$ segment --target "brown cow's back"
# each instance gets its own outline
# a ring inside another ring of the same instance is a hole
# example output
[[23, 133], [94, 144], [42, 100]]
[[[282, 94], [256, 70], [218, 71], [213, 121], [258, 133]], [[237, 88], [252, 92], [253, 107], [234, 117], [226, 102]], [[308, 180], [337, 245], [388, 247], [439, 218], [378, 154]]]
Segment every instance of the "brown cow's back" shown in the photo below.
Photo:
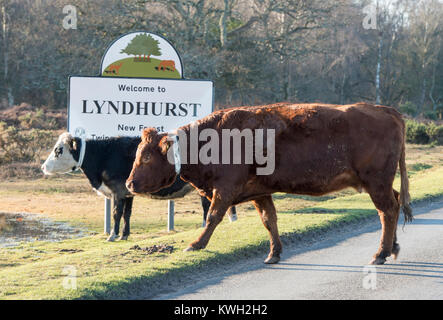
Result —
[[[403, 144], [403, 124], [400, 114], [391, 108], [360, 103], [354, 105], [338, 106], [322, 104], [280, 104], [268, 106], [233, 108], [219, 111], [197, 122], [200, 130], [205, 128], [224, 129], [275, 129], [276, 145], [275, 153], [276, 157], [275, 170], [273, 174], [265, 176], [256, 176], [248, 165], [231, 166], [217, 165], [199, 166], [198, 173], [205, 173], [199, 177], [212, 177], [232, 175], [232, 187], [242, 189], [235, 202], [240, 202], [251, 199], [258, 195], [280, 192], [319, 195], [352, 186], [358, 190], [366, 187], [367, 179], [382, 172], [384, 180], [387, 174], [393, 180]], [[187, 180], [196, 181], [195, 186], [208, 192], [215, 187], [224, 187], [212, 185], [210, 180], [193, 177], [183, 177]], [[386, 164], [395, 164], [396, 167], [386, 168]], [[229, 182], [224, 178], [223, 183]]]

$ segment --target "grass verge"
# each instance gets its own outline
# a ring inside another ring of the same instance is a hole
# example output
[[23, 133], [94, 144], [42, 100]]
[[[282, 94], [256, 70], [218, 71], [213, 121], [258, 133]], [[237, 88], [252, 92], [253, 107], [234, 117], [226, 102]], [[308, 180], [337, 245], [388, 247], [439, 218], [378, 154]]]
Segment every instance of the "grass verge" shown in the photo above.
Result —
[[[58, 242], [44, 242], [22, 243], [16, 247], [0, 249], [0, 299], [85, 299], [148, 298], [171, 286], [192, 281], [192, 274], [207, 274], [210, 269], [226, 267], [233, 263], [253, 257], [266, 256], [268, 251], [268, 235], [254, 209], [248, 203], [239, 208], [239, 220], [231, 224], [225, 219], [216, 230], [207, 248], [198, 252], [181, 252], [184, 248], [200, 234], [201, 229], [196, 229], [201, 221], [201, 214], [190, 213], [198, 207], [199, 198], [194, 195], [184, 199], [177, 220], [181, 220], [178, 232], [172, 233], [163, 232], [167, 217], [160, 218], [160, 214], [148, 213], [145, 218], [141, 217], [141, 207], [151, 206], [153, 212], [161, 207], [155, 208], [156, 202], [147, 199], [139, 200], [140, 208], [135, 208], [134, 218], [140, 219], [135, 225], [133, 234], [128, 241], [110, 243], [104, 241], [105, 237], [99, 233], [102, 222], [101, 217], [95, 218], [93, 213], [83, 212], [91, 201], [100, 211], [103, 202], [83, 192], [83, 180], [75, 180], [71, 187], [56, 179], [49, 183], [42, 181], [13, 181], [5, 188], [0, 187], [2, 205], [34, 211], [37, 207], [56, 220], [68, 220], [80, 225], [86, 225], [97, 232], [86, 237]], [[377, 214], [368, 194], [359, 194], [349, 190], [338, 193], [319, 198], [291, 195], [275, 194], [274, 198], [279, 216], [278, 226], [284, 244], [294, 241], [313, 238], [319, 233], [372, 217]], [[440, 150], [424, 149], [415, 157], [414, 163], [409, 163], [411, 194], [414, 202], [432, 199], [443, 196], [443, 169]], [[130, 250], [136, 244], [141, 247], [165, 244], [174, 246], [174, 252], [148, 254], [140, 250]], [[77, 193], [70, 198], [73, 188], [89, 200], [77, 206], [83, 210], [75, 208], [76, 201], [80, 201]], [[146, 220], [152, 221], [148, 235], [142, 224]], [[76, 289], [70, 288], [72, 278], [76, 279]], [[378, 239], [374, 239], [374, 252], [377, 246]], [[84, 214], [84, 219], [74, 216]], [[421, 162], [428, 165], [414, 165]], [[399, 188], [398, 178], [395, 187]]]
[[[0, 254], [0, 298], [5, 299], [101, 299], [149, 297], [159, 293], [163, 288], [188, 281], [190, 274], [200, 273], [205, 274], [210, 268], [226, 266], [240, 260], [259, 255], [266, 256], [268, 249], [268, 235], [257, 215], [246, 206], [242, 208], [246, 213], [236, 222], [231, 224], [225, 220], [217, 229], [206, 249], [198, 252], [181, 252], [187, 245], [199, 235], [201, 229], [189, 229], [181, 232], [169, 234], [159, 234], [146, 238], [134, 237], [126, 242], [106, 243], [102, 235], [92, 235], [84, 238], [68, 240], [56, 243], [46, 242], [23, 243], [19, 246], [2, 250]], [[370, 217], [376, 214], [374, 207], [367, 194], [356, 194], [345, 190], [339, 197], [331, 196], [292, 211], [289, 208], [295, 197], [309, 203], [310, 198], [275, 194], [276, 207], [281, 209], [286, 208], [279, 216], [278, 226], [284, 243], [304, 238], [325, 230]], [[411, 195], [414, 201], [420, 201], [442, 196], [443, 167], [434, 166], [415, 173], [411, 178]], [[142, 251], [129, 249], [136, 244], [142, 247], [163, 244], [175, 246], [172, 253], [161, 253], [147, 254]], [[67, 289], [71, 283], [69, 278], [75, 276], [77, 289]], [[374, 251], [379, 240], [374, 239]]]

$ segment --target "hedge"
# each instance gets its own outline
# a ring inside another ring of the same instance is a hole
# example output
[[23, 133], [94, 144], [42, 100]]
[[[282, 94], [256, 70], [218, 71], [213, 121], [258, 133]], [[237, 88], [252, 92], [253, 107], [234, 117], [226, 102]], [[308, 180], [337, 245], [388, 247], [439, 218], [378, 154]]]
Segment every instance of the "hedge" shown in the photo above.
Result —
[[423, 144], [432, 144], [443, 145], [443, 125], [437, 125], [433, 122], [427, 123], [420, 123], [416, 121], [412, 120], [406, 120], [406, 141], [410, 143]]

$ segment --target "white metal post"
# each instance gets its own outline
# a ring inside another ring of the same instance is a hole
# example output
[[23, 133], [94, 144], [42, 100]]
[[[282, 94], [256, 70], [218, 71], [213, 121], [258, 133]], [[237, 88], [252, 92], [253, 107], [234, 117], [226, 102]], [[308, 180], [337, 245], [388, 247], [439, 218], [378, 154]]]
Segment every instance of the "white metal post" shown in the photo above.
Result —
[[167, 228], [168, 232], [174, 230], [174, 201], [172, 200], [168, 200], [168, 224]]
[[111, 199], [105, 198], [104, 209], [104, 233], [109, 235], [111, 230]]

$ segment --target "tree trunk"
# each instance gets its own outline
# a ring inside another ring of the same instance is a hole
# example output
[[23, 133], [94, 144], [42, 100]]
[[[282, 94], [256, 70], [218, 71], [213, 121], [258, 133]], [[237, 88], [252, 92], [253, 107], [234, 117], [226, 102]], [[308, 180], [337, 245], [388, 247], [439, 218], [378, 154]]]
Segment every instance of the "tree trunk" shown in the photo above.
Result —
[[[287, 64], [289, 64], [288, 60], [283, 54], [284, 46], [282, 42], [280, 45], [280, 64], [281, 68], [282, 86], [282, 95], [283, 101], [287, 101], [288, 100], [289, 92], [289, 79], [290, 75], [287, 69]], [[280, 15], [280, 32], [282, 38], [284, 36], [285, 28], [285, 14], [283, 11]]]
[[437, 103], [434, 98], [433, 96], [435, 87], [435, 83], [436, 69], [436, 65], [435, 63], [433, 70], [432, 82], [429, 94], [429, 97], [432, 103], [432, 109], [435, 113], [437, 108]]
[[220, 41], [222, 49], [226, 44], [227, 40], [226, 19], [227, 21], [227, 19], [229, 8], [229, 0], [224, 0], [224, 9], [222, 13], [219, 21], [220, 35]]
[[291, 99], [291, 65], [290, 61], [287, 61], [286, 65], [287, 65], [286, 75], [287, 77], [286, 96], [286, 100], [290, 101]]
[[380, 77], [381, 65], [382, 55], [383, 37], [381, 33], [380, 37], [378, 49], [377, 69], [376, 70], [376, 78], [375, 82], [376, 86], [376, 104], [380, 104], [381, 103], [380, 90]]
[[422, 113], [425, 100], [426, 90], [426, 79], [424, 75], [423, 74], [422, 90], [421, 94], [420, 101], [417, 107], [417, 115], [420, 115]]
[[345, 100], [344, 97], [344, 91], [346, 80], [346, 73], [343, 69], [343, 76], [341, 85], [340, 98], [340, 104], [342, 104], [343, 105]]
[[9, 62], [8, 43], [7, 32], [8, 34], [7, 15], [5, 5], [3, 4], [1, 8], [2, 22], [3, 49], [3, 56], [4, 62], [3, 60], [4, 66], [3, 74], [4, 84], [4, 89], [7, 95], [7, 100], [10, 107], [14, 104], [14, 97], [13, 95], [11, 85], [10, 87], [8, 76], [9, 78], [8, 66]]

